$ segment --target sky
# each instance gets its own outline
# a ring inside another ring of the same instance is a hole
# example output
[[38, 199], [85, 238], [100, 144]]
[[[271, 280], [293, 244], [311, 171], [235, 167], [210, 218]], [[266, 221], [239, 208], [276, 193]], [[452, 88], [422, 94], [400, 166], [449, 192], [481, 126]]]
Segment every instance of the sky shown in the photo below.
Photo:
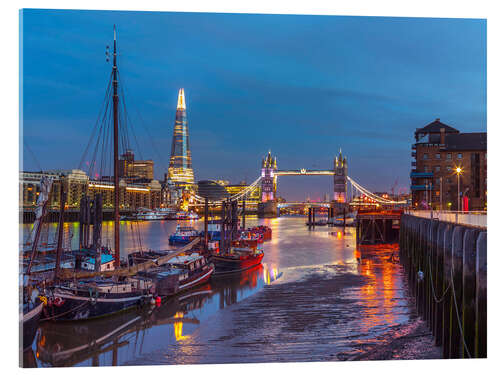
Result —
[[[349, 176], [372, 191], [408, 190], [414, 131], [437, 119], [464, 132], [486, 131], [486, 20], [472, 19], [406, 18], [146, 12], [23, 10], [20, 16], [20, 81], [22, 170], [74, 169], [78, 167], [99, 114], [111, 69], [105, 58], [105, 47], [112, 44], [114, 23], [118, 30], [118, 66], [124, 85], [126, 106], [137, 141], [131, 143], [137, 157], [155, 160], [155, 177], [162, 181], [168, 165], [179, 88], [185, 88], [190, 142], [195, 180], [224, 179], [234, 183], [244, 180], [250, 183], [258, 177], [262, 158], [269, 150], [277, 157], [278, 169], [332, 169], [339, 147], [347, 158]], [[278, 179], [278, 194], [289, 200], [320, 199], [333, 192], [333, 178], [318, 176], [289, 176]]]

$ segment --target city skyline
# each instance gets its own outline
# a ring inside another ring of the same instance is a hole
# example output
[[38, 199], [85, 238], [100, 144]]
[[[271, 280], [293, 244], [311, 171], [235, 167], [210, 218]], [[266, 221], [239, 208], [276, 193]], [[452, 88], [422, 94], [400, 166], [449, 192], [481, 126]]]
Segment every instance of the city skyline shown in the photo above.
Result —
[[[258, 175], [260, 160], [270, 149], [283, 169], [331, 169], [337, 151], [341, 146], [348, 159], [350, 172], [360, 183], [377, 191], [387, 191], [397, 177], [400, 186], [408, 188], [413, 132], [440, 117], [443, 122], [463, 131], [486, 131], [486, 20], [365, 17], [251, 15], [83, 11], [30, 11], [23, 11], [24, 52], [23, 57], [24, 82], [23, 135], [44, 169], [75, 169], [96, 118], [110, 66], [104, 62], [104, 47], [112, 41], [112, 24], [117, 23], [119, 62], [130, 110], [143, 158], [155, 160], [155, 176], [160, 180], [167, 171], [178, 89], [185, 87], [194, 173], [197, 179], [227, 179], [234, 183], [244, 179], [251, 183]], [[289, 177], [280, 179], [279, 194], [292, 200], [333, 194], [333, 181], [326, 177]], [[37, 169], [29, 153], [24, 153], [24, 170]], [[69, 156], [61, 161], [60, 152]], [[154, 138], [154, 148], [149, 138]]]

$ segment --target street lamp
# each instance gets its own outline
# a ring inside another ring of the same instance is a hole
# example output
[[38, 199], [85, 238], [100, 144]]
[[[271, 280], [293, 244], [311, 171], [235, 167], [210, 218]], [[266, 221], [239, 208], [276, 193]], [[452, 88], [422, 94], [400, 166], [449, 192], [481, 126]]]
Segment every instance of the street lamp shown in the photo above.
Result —
[[457, 167], [455, 170], [457, 174], [457, 179], [458, 183], [457, 188], [457, 203], [458, 211], [461, 211], [460, 192], [460, 175], [463, 171], [464, 170], [460, 167]]

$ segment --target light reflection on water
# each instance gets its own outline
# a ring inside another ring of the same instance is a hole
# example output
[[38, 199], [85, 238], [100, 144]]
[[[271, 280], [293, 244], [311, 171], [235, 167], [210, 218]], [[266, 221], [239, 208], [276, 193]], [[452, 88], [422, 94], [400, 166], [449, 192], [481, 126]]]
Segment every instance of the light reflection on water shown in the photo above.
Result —
[[[246, 272], [239, 276], [221, 279], [212, 279], [210, 283], [175, 297], [141, 316], [135, 311], [112, 318], [74, 324], [43, 323], [35, 346], [38, 366], [74, 366], [140, 364], [213, 363], [288, 361], [334, 360], [358, 353], [377, 342], [377, 338], [391, 327], [406, 322], [410, 315], [400, 264], [391, 262], [391, 254], [398, 249], [387, 247], [355, 250], [355, 229], [347, 228], [344, 234], [341, 228], [320, 227], [308, 231], [304, 218], [288, 218], [266, 219], [247, 218], [247, 225], [267, 224], [273, 231], [273, 240], [264, 244], [265, 255], [262, 266]], [[144, 249], [168, 248], [168, 236], [175, 230], [176, 222], [160, 221], [131, 224], [140, 228], [140, 243]], [[121, 226], [123, 248], [130, 251], [138, 248], [138, 231], [126, 221]], [[106, 223], [105, 238], [112, 237], [112, 223]], [[74, 226], [74, 243], [78, 244], [78, 227]], [[197, 228], [202, 229], [203, 221], [193, 223]], [[101, 343], [98, 339], [110, 335]]]

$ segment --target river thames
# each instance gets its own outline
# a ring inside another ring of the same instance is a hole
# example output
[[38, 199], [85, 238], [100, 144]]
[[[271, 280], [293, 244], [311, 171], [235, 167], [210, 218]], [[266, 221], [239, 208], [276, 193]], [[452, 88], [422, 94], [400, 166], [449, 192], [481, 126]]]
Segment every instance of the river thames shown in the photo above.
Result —
[[[406, 324], [416, 316], [408, 294], [402, 268], [397, 260], [397, 247], [381, 245], [370, 250], [355, 250], [355, 228], [347, 228], [323, 227], [307, 230], [304, 217], [282, 217], [275, 219], [260, 219], [248, 217], [247, 226], [262, 224], [272, 227], [273, 239], [264, 244], [265, 255], [261, 266], [236, 277], [213, 279], [207, 284], [171, 298], [159, 307], [152, 307], [140, 312], [134, 311], [108, 318], [74, 323], [60, 323], [42, 322], [31, 351], [27, 352], [24, 359], [36, 367], [221, 363], [275, 362], [280, 361], [327, 361], [352, 359], [387, 340], [391, 330]], [[142, 249], [169, 249], [168, 236], [175, 231], [176, 221], [121, 222], [121, 244], [124, 252]], [[111, 244], [113, 222], [104, 222], [103, 227], [103, 244]], [[65, 228], [74, 233], [72, 241], [74, 249], [78, 244], [78, 223], [67, 223]], [[203, 220], [192, 224], [202, 230]], [[23, 226], [25, 237], [31, 225]], [[50, 229], [55, 232], [56, 224], [51, 224]]]

